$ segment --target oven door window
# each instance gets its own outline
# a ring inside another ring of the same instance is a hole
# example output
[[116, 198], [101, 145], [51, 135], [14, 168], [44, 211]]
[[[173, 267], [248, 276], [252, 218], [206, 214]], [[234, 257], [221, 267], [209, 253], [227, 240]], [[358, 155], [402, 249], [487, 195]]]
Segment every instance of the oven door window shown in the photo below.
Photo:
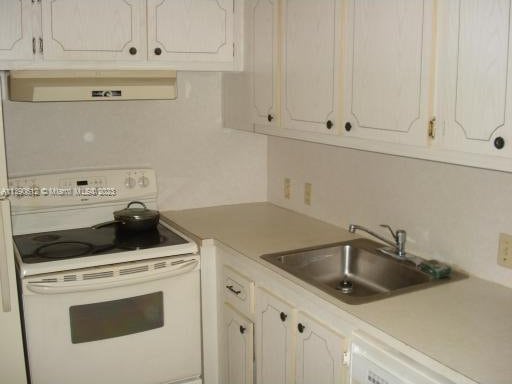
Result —
[[71, 339], [73, 344], [88, 342], [118, 337], [151, 330], [162, 327], [164, 323], [163, 292], [157, 292], [155, 293], [112, 301], [73, 306], [69, 308], [71, 332]]

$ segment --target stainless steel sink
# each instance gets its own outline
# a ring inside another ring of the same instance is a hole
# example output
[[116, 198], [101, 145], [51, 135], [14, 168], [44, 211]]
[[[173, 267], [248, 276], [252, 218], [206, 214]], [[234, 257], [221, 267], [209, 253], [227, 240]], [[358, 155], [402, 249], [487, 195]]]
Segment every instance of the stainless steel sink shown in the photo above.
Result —
[[346, 242], [313, 249], [300, 250], [289, 252], [265, 255], [262, 258], [348, 304], [359, 304], [382, 299], [388, 297], [445, 283], [463, 278], [463, 274], [453, 271], [450, 277], [437, 280], [417, 269], [414, 263], [395, 259], [380, 252], [379, 249], [384, 248], [382, 244], [366, 239], [358, 239]]

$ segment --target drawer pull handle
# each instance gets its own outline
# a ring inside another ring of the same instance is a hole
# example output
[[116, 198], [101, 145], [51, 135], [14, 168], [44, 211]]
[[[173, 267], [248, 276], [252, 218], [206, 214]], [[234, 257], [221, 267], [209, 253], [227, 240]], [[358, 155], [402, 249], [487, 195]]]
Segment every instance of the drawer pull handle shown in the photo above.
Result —
[[280, 318], [282, 322], [286, 321], [287, 317], [287, 315], [283, 312], [280, 313]]
[[241, 290], [237, 290], [233, 288], [233, 285], [229, 285], [225, 287], [236, 295], [239, 295], [241, 292]]

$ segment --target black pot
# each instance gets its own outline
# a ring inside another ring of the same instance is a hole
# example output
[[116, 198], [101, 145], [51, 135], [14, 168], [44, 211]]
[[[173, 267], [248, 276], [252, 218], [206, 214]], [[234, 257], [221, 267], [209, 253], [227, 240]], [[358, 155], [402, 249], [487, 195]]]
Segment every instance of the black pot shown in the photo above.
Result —
[[[113, 215], [115, 220], [96, 225], [92, 228], [97, 229], [113, 223], [117, 223], [119, 229], [129, 231], [135, 232], [148, 231], [156, 228], [160, 217], [159, 211], [148, 209], [144, 203], [137, 201], [133, 201], [128, 204], [126, 208], [114, 212]], [[135, 204], [141, 205], [141, 207], [132, 208], [130, 207]]]

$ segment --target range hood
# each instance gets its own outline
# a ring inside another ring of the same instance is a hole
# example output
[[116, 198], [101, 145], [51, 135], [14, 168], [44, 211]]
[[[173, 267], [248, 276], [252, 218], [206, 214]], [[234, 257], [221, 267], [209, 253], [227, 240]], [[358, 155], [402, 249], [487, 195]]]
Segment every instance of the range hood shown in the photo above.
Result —
[[137, 100], [160, 99], [176, 99], [177, 94], [176, 87], [176, 71], [143, 70], [83, 71], [64, 70], [60, 71], [32, 71], [10, 71], [9, 76], [9, 99], [13, 101], [43, 102], [52, 101], [83, 101], [106, 100]]

